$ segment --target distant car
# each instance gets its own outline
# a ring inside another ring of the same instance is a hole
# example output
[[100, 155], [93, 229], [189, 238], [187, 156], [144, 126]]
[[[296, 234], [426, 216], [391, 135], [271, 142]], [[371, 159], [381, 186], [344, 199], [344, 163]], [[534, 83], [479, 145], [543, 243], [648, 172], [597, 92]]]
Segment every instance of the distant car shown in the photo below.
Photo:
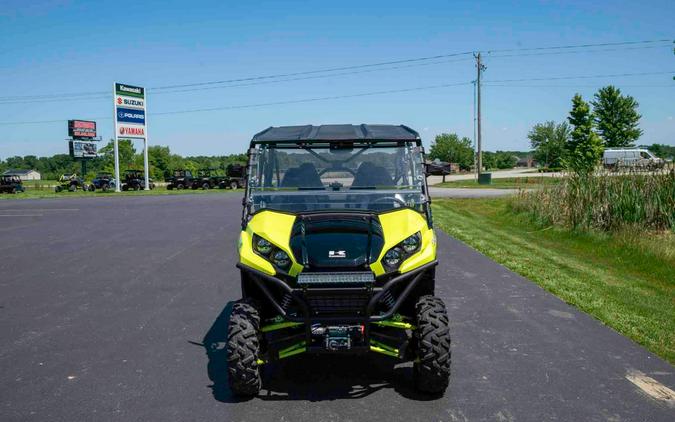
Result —
[[432, 175], [437, 175], [444, 176], [452, 173], [453, 167], [451, 163], [445, 162], [438, 160], [428, 161], [425, 164], [425, 172], [427, 176]]
[[70, 192], [74, 192], [79, 189], [86, 191], [88, 190], [88, 186], [87, 186], [82, 178], [77, 176], [74, 172], [73, 174], [62, 174], [59, 179], [59, 184], [55, 188], [55, 192], [60, 192], [66, 190]]
[[663, 168], [665, 164], [664, 160], [654, 156], [651, 152], [646, 149], [634, 148], [629, 149], [606, 149], [603, 154], [602, 162], [604, 167], [610, 169], [617, 170], [622, 168], [655, 169]]
[[115, 185], [115, 180], [112, 174], [103, 172], [105, 173], [98, 173], [89, 186], [89, 190], [93, 192], [97, 189], [99, 189], [105, 192], [109, 191], [110, 189], [114, 189]]
[[14, 194], [20, 192], [24, 192], [25, 190], [19, 177], [10, 175], [4, 175], [0, 177], [0, 193], [9, 193]]

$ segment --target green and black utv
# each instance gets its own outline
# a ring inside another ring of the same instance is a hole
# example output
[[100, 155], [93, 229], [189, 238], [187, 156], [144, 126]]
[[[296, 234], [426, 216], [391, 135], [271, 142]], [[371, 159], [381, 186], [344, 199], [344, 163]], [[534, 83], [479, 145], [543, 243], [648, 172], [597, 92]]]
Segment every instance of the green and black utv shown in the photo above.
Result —
[[422, 392], [440, 394], [448, 387], [451, 361], [449, 322], [444, 302], [435, 296], [436, 237], [433, 229], [429, 195], [426, 183], [422, 144], [418, 133], [405, 126], [383, 125], [323, 125], [310, 126], [271, 127], [255, 135], [250, 143], [241, 233], [238, 248], [243, 298], [233, 305], [229, 323], [227, 348], [229, 381], [232, 391], [238, 395], [256, 395], [261, 387], [261, 366], [286, 358], [302, 359], [305, 354], [353, 354], [355, 359], [367, 353], [378, 353], [400, 360], [412, 360], [415, 387]]

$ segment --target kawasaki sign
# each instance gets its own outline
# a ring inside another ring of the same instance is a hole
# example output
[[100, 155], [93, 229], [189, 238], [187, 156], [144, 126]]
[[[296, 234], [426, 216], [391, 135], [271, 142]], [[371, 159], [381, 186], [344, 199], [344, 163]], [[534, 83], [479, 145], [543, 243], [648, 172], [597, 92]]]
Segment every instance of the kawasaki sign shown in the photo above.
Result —
[[115, 85], [115, 90], [117, 95], [136, 97], [141, 98], [145, 98], [145, 92], [144, 88], [117, 83]]
[[116, 191], [119, 191], [120, 187], [125, 182], [120, 179], [119, 160], [118, 139], [144, 140], [144, 149], [145, 189], [147, 190], [149, 185], [148, 174], [148, 156], [147, 151], [148, 143], [147, 128], [146, 105], [146, 93], [145, 88], [121, 83], [113, 83], [113, 110], [115, 141], [115, 178], [122, 183], [116, 183]]

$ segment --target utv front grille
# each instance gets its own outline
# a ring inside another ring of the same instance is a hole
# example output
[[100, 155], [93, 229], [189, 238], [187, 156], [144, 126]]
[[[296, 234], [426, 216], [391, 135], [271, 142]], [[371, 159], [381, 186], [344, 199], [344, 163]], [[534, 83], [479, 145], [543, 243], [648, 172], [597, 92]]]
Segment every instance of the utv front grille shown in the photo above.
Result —
[[374, 281], [374, 277], [371, 271], [366, 272], [334, 272], [312, 273], [299, 273], [297, 280], [298, 285], [312, 287], [310, 286], [329, 285], [363, 285], [372, 284]]
[[344, 288], [340, 289], [326, 288], [316, 288], [314, 289], [306, 289], [304, 293], [311, 312], [314, 315], [328, 316], [331, 315], [350, 315], [357, 316], [364, 315], [368, 303], [370, 298], [370, 290], [363, 288]]

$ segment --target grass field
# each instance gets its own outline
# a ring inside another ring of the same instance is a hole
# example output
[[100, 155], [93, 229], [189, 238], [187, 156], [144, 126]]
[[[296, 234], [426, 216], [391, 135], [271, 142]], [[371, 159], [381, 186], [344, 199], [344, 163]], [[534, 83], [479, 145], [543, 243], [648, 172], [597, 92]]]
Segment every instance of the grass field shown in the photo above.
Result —
[[525, 177], [503, 178], [493, 179], [490, 185], [479, 185], [476, 180], [465, 180], [451, 181], [434, 185], [434, 187], [453, 188], [495, 188], [508, 189], [529, 188], [533, 188], [541, 186], [547, 186], [559, 183], [561, 179], [552, 177]]
[[537, 228], [526, 214], [515, 214], [510, 210], [508, 198], [493, 199], [458, 199], [436, 200], [434, 204], [434, 218], [438, 227], [512, 270], [528, 278], [567, 302], [579, 308], [675, 365], [675, 243], [675, 236], [672, 231], [648, 236], [623, 232], [613, 234], [577, 232], [555, 227]]

